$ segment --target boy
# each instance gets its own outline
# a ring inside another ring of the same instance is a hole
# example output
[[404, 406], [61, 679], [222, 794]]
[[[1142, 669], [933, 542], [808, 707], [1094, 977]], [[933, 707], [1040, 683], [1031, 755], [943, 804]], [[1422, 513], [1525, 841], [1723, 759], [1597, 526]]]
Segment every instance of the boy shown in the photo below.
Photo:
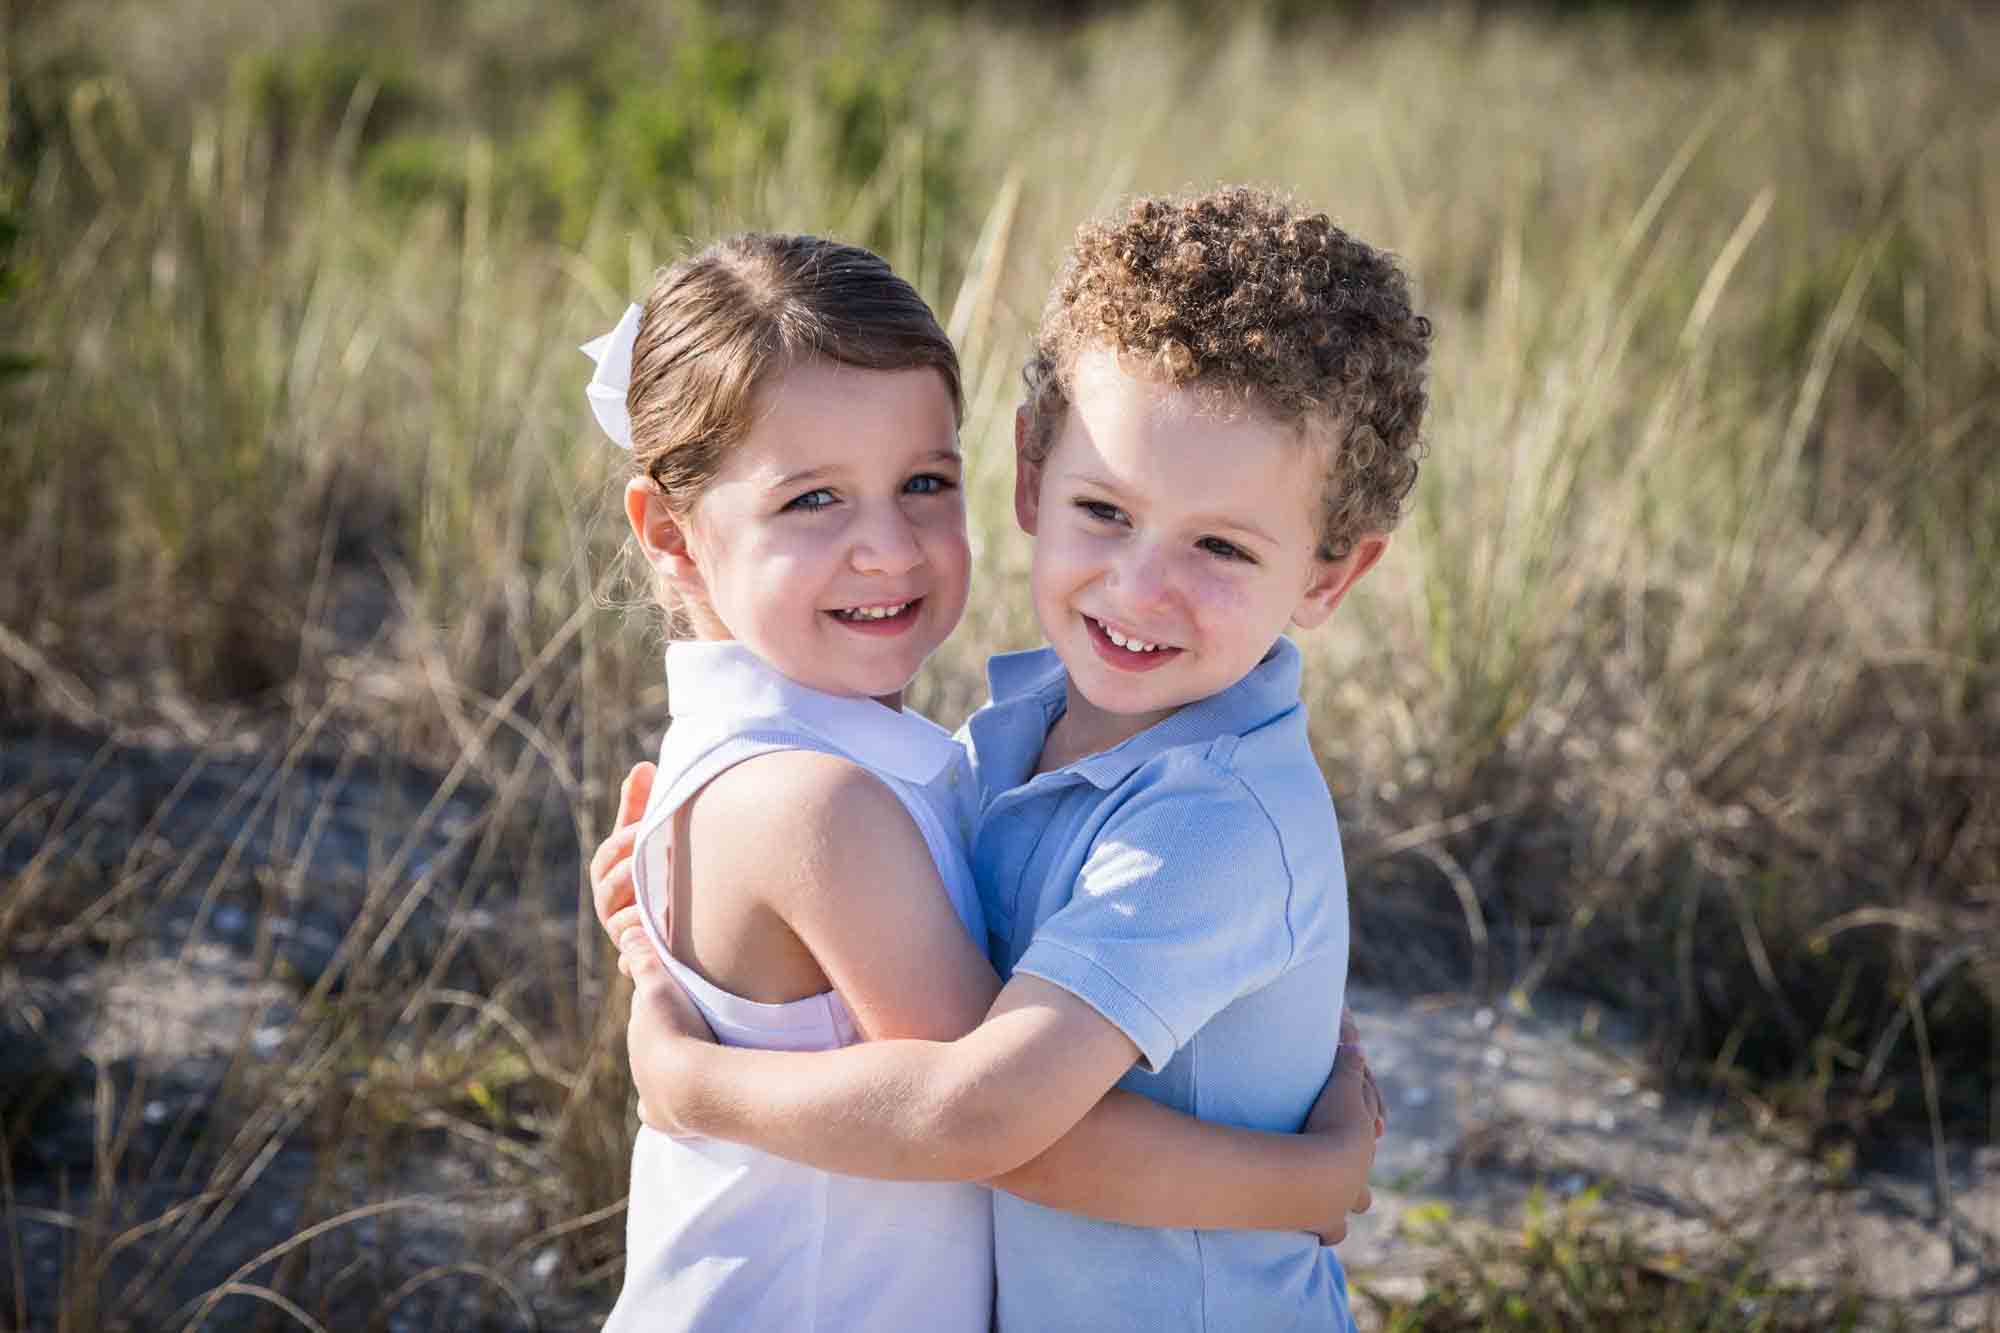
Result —
[[[639, 962], [633, 1069], [651, 1122], [742, 1142], [829, 1170], [876, 1177], [1016, 1181], [1115, 1084], [1206, 1119], [1266, 1130], [1297, 1130], [1335, 1062], [1348, 944], [1344, 877], [1331, 801], [1306, 737], [1298, 653], [1282, 631], [1319, 626], [1380, 556], [1417, 471], [1429, 331], [1393, 262], [1330, 225], [1255, 190], [1229, 189], [1186, 200], [1142, 199], [1116, 224], [1086, 224], [1045, 311], [1017, 424], [1016, 519], [1035, 540], [1031, 594], [1049, 648], [994, 659], [991, 703], [967, 724], [981, 804], [972, 857], [1003, 990], [983, 1024], [956, 1042], [882, 1041], [811, 1055], [718, 1048], [671, 1035], [701, 1030], [682, 1000]], [[1001, 1328], [1349, 1328], [1344, 1278], [1332, 1253], [1303, 1232], [1141, 1229], [1096, 1221], [995, 1194], [995, 1235]], [[1352, 1125], [1353, 1190], [1363, 1194], [1374, 1125]]]

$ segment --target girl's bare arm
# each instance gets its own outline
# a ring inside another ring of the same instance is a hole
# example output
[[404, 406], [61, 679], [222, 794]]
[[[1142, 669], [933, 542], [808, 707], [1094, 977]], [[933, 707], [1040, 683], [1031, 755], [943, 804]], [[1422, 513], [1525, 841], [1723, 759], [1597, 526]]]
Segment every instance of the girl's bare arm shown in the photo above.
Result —
[[[973, 1029], [999, 985], [951, 911], [921, 837], [888, 788], [852, 767], [812, 755], [798, 802], [768, 800], [772, 768], [712, 784], [695, 811], [703, 882], [762, 883], [773, 907], [806, 943], [869, 1037], [957, 1038]], [[1330, 1121], [1303, 1135], [1265, 1133], [1209, 1124], [1135, 1095], [1113, 1090], [1047, 1151], [988, 1182], [1048, 1206], [1135, 1225], [1311, 1230], [1337, 1241], [1349, 1210], [1366, 1207], [1366, 1161], [1373, 1137], [1346, 1132], [1372, 1115]], [[593, 892], [600, 919], [615, 936], [626, 933], [628, 969], [659, 971], [630, 906], [630, 832], [644, 806], [652, 774], [649, 765], [635, 769], [621, 794], [620, 823], [592, 861]], [[673, 1106], [679, 1090], [659, 1082], [660, 1063], [645, 1057], [659, 1036], [643, 1004], [633, 1011], [633, 1068], [646, 1106]], [[1338, 1073], [1321, 1099], [1324, 1107], [1340, 1088]], [[695, 1028], [699, 1015], [683, 1010], [683, 1026]]]

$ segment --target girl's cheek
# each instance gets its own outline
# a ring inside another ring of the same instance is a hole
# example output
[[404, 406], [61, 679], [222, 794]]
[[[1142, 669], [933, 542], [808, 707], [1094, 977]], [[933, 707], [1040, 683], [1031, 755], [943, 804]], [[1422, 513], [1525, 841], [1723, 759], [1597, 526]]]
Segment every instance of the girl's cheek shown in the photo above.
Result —
[[963, 504], [938, 503], [912, 516], [913, 525], [924, 531], [949, 536], [953, 534], [962, 535], [966, 530], [966, 514]]

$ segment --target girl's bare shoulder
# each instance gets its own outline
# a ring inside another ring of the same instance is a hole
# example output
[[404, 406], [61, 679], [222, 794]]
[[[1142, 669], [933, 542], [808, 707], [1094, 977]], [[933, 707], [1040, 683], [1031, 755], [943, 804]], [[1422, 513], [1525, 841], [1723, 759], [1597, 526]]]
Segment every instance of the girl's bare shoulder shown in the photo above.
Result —
[[739, 875], [750, 874], [823, 882], [829, 874], [923, 847], [922, 836], [894, 791], [882, 780], [855, 762], [815, 750], [786, 750], [764, 754], [737, 764], [715, 777], [690, 803], [688, 835], [708, 871]]

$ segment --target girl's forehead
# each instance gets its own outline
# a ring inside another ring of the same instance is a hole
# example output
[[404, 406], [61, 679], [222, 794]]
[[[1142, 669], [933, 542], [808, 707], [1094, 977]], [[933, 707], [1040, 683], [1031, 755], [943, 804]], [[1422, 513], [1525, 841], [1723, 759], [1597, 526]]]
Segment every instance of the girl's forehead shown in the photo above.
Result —
[[903, 465], [917, 458], [948, 460], [959, 456], [957, 425], [949, 394], [939, 374], [927, 368], [887, 371], [864, 370], [825, 362], [808, 362], [789, 369], [760, 388], [756, 410], [742, 436], [730, 447], [718, 471], [718, 480], [773, 482], [792, 475], [824, 469]]

